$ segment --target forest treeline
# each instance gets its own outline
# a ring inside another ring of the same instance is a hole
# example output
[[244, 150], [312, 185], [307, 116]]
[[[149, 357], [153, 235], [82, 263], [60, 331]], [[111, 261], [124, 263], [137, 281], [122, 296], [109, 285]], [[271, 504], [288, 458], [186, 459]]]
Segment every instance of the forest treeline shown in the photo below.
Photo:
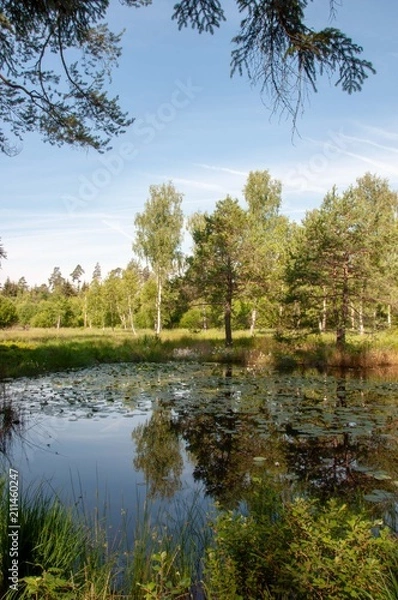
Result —
[[[320, 207], [308, 212], [299, 224], [281, 214], [282, 186], [268, 171], [253, 171], [248, 176], [243, 192], [243, 202], [229, 196], [217, 202], [212, 213], [196, 213], [185, 219], [181, 207], [183, 197], [171, 182], [151, 187], [143, 212], [135, 216], [136, 234], [132, 249], [134, 254], [127, 266], [116, 268], [104, 275], [98, 263], [92, 274], [87, 274], [79, 263], [66, 277], [56, 266], [46, 282], [29, 288], [24, 276], [17, 281], [6, 280], [0, 293], [0, 327], [49, 327], [124, 328], [135, 332], [143, 328], [160, 332], [162, 328], [184, 327], [194, 331], [214, 327], [224, 327], [226, 343], [231, 345], [233, 329], [276, 328], [280, 330], [334, 330], [338, 344], [345, 344], [347, 331], [363, 332], [370, 329], [393, 327], [397, 316], [398, 252], [398, 196], [386, 180], [368, 172], [342, 193], [335, 188], [326, 194]], [[186, 256], [181, 249], [186, 228], [192, 239], [192, 250]]]

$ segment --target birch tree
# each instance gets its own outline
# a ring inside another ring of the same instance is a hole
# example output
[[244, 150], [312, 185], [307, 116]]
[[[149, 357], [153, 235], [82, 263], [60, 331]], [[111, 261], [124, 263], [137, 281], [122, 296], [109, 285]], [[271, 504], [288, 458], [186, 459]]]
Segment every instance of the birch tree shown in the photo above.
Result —
[[136, 233], [136, 238], [133, 244], [133, 250], [141, 258], [145, 259], [155, 274], [157, 290], [156, 305], [156, 334], [159, 335], [162, 328], [162, 295], [164, 283], [176, 272], [181, 253], [180, 249], [182, 241], [183, 213], [181, 207], [183, 196], [175, 188], [171, 181], [165, 184], [149, 186], [149, 197], [146, 202], [143, 212], [137, 214], [135, 219]]
[[280, 181], [272, 179], [268, 170], [250, 172], [243, 191], [247, 206], [247, 235], [245, 243], [247, 282], [245, 289], [244, 296], [250, 303], [252, 309], [250, 329], [253, 335], [255, 328], [259, 306], [266, 304], [269, 311], [272, 306], [276, 307], [281, 295], [285, 258], [288, 227], [288, 219], [280, 214], [282, 187]]

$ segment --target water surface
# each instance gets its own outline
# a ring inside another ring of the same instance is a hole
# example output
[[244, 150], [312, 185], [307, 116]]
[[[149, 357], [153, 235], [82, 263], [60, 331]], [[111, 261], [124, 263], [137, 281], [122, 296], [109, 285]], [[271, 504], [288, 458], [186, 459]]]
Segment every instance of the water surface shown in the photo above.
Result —
[[156, 504], [189, 499], [193, 495], [216, 500], [228, 507], [237, 506], [255, 475], [265, 471], [296, 486], [307, 493], [325, 498], [334, 495], [350, 498], [363, 497], [367, 503], [387, 507], [394, 520], [398, 486], [398, 381], [392, 377], [361, 377], [347, 373], [339, 376], [323, 375], [316, 372], [281, 374], [244, 368], [173, 362], [166, 364], [138, 364], [104, 365], [86, 369], [6, 382], [3, 391], [3, 425], [0, 443], [3, 469], [18, 468], [24, 487], [44, 480], [64, 498], [90, 510], [95, 506], [105, 507], [113, 524], [126, 510], [135, 515], [146, 497]]

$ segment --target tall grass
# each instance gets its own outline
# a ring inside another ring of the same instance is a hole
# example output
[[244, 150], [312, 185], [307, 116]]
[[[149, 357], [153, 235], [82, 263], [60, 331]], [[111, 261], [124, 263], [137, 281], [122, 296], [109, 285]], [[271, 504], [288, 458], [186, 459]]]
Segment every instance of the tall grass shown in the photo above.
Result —
[[[7, 516], [8, 512], [7, 490], [3, 482], [0, 503], [0, 597], [6, 600], [21, 598], [40, 600], [146, 600], [150, 598], [176, 598], [178, 589], [184, 598], [191, 597], [193, 589], [200, 587], [202, 557], [209, 542], [208, 537], [207, 516], [203, 510], [199, 495], [166, 509], [162, 508], [156, 511], [150, 503], [145, 502], [141, 513], [136, 514], [133, 523], [126, 517], [123, 531], [113, 540], [108, 539], [109, 528], [104, 514], [102, 518], [91, 518], [88, 512], [65, 507], [51, 490], [45, 491], [43, 485], [31, 490], [20, 498], [19, 515], [19, 530], [18, 566], [20, 583], [17, 590], [10, 589], [10, 560]], [[128, 529], [134, 527], [133, 542]], [[157, 595], [148, 595], [152, 589]]]
[[0, 331], [0, 378], [28, 376], [103, 363], [130, 362], [163, 362], [175, 360], [227, 363], [291, 370], [297, 367], [334, 368], [348, 368], [365, 369], [398, 365], [398, 333], [393, 331], [364, 336], [350, 335], [344, 350], [337, 349], [333, 334], [307, 334], [303, 331], [300, 335], [276, 336], [271, 330], [252, 337], [247, 331], [235, 332], [233, 348], [225, 348], [222, 330], [212, 330], [190, 333], [186, 330], [164, 330], [159, 337], [148, 331], [143, 331], [137, 336], [126, 330], [78, 330], [74, 329], [44, 330], [33, 329], [26, 331]]
[[88, 586], [93, 592], [93, 585], [96, 593], [90, 596], [93, 600], [101, 598], [105, 591], [113, 593], [110, 587], [113, 565], [112, 558], [104, 556], [101, 545], [92, 543], [91, 533], [86, 525], [72, 510], [62, 505], [57, 496], [44, 490], [43, 486], [31, 488], [19, 498], [18, 524], [18, 574], [20, 581], [17, 591], [11, 588], [9, 578], [11, 562], [7, 521], [8, 507], [7, 489], [3, 486], [1, 501], [1, 511], [2, 517], [0, 527], [1, 587], [5, 598], [40, 598], [51, 600], [60, 597], [84, 597]]

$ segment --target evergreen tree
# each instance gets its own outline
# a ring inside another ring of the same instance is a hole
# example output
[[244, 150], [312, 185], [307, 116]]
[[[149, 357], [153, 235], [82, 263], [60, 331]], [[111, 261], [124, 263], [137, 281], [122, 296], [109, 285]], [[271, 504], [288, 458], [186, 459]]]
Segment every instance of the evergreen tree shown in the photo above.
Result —
[[231, 323], [233, 300], [244, 284], [245, 280], [244, 247], [247, 222], [245, 211], [240, 207], [238, 201], [228, 196], [223, 200], [217, 202], [215, 210], [211, 215], [205, 215], [201, 218], [197, 217], [192, 221], [192, 233], [194, 244], [193, 256], [189, 259], [189, 277], [203, 298], [213, 306], [218, 305], [223, 310], [225, 334], [225, 342], [227, 346], [232, 346], [232, 327]]
[[385, 301], [387, 288], [391, 285], [391, 276], [396, 281], [398, 229], [397, 224], [397, 194], [389, 188], [388, 182], [370, 174], [356, 181], [357, 185], [351, 187], [340, 196], [335, 188], [327, 194], [320, 208], [307, 213], [297, 238], [295, 251], [288, 270], [288, 279], [292, 299], [301, 301], [301, 306], [311, 305], [317, 309], [320, 320], [325, 323], [328, 314], [336, 332], [336, 343], [343, 348], [346, 341], [346, 333], [354, 313], [358, 316], [359, 329], [363, 329], [363, 318], [365, 307], [375, 306], [376, 302]]

